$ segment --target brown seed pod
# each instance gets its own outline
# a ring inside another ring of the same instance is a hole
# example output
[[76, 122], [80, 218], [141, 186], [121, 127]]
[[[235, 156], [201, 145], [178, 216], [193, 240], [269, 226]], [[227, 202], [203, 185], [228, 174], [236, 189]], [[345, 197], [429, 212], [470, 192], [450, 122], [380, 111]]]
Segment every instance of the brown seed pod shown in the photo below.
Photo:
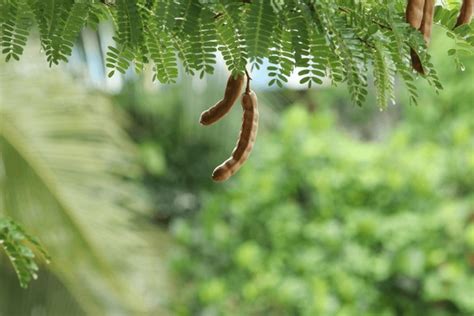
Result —
[[421, 23], [420, 30], [424, 37], [426, 43], [429, 44], [431, 37], [432, 26], [433, 22], [434, 10], [435, 0], [426, 0], [425, 3], [423, 13], [423, 18]]
[[423, 15], [424, 10], [425, 0], [409, 0], [406, 9], [406, 19], [409, 24], [416, 29], [419, 29], [421, 26]]
[[410, 49], [411, 62], [413, 69], [415, 69], [418, 73], [423, 74], [425, 74], [422, 64], [421, 60], [417, 53], [414, 49]]
[[200, 123], [204, 125], [208, 125], [213, 124], [229, 112], [233, 105], [236, 101], [240, 94], [244, 83], [244, 75], [239, 75], [235, 78], [231, 74], [227, 82], [224, 98], [218, 102], [213, 106], [207, 110], [203, 112], [200, 117]]
[[255, 93], [247, 88], [246, 92], [242, 96], [242, 101], [243, 115], [241, 131], [236, 145], [230, 157], [213, 171], [212, 177], [214, 181], [224, 181], [236, 173], [247, 159], [253, 147], [255, 141], [258, 128], [258, 116], [259, 118], [257, 99]]
[[457, 27], [464, 24], [468, 24], [470, 23], [474, 8], [474, 0], [463, 0], [462, 6], [455, 27]]
[[[406, 19], [409, 24], [413, 27], [421, 31], [427, 44], [429, 43], [431, 36], [431, 32], [434, 12], [434, 8], [435, 0], [409, 0], [407, 5], [406, 14]], [[418, 73], [424, 74], [424, 71], [421, 60], [415, 50], [411, 49], [410, 52], [412, 62], [412, 66]]]

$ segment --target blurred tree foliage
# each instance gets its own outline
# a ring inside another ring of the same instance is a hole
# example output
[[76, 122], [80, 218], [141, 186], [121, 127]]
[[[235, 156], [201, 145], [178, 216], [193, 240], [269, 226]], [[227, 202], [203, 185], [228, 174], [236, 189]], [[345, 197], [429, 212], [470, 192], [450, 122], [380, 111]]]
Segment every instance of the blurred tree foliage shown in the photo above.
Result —
[[[333, 127], [342, 121], [322, 103], [315, 114], [310, 114], [300, 106], [285, 111], [279, 127], [270, 133], [260, 135], [252, 160], [232, 182], [224, 185], [224, 193], [205, 196], [201, 211], [192, 218], [175, 220], [171, 229], [182, 245], [173, 262], [182, 284], [182, 293], [176, 298], [175, 313], [183, 315], [474, 315], [474, 156], [474, 118], [472, 79], [474, 75], [472, 71], [455, 76], [453, 64], [443, 57], [436, 61], [443, 75], [450, 79], [444, 92], [438, 96], [423, 91], [418, 107], [389, 107], [391, 125], [398, 127], [385, 135], [383, 143], [377, 142], [376, 134], [359, 140]], [[327, 92], [317, 92], [320, 101], [329, 101], [330, 106], [342, 98], [334, 90]], [[373, 117], [385, 114], [366, 112], [365, 125]]]
[[419, 315], [425, 312], [430, 315], [473, 314], [474, 306], [470, 293], [474, 292], [473, 266], [474, 234], [472, 185], [466, 186], [474, 169], [472, 156], [462, 175], [450, 168], [450, 161], [468, 158], [469, 148], [455, 153], [434, 143], [410, 145], [402, 132], [386, 147], [353, 142], [328, 128], [333, 122], [329, 115], [308, 116], [303, 110], [295, 108], [286, 113], [280, 133], [260, 139], [258, 151], [251, 164], [225, 194], [210, 196], [194, 223], [175, 221], [174, 231], [186, 248], [175, 264], [186, 283], [187, 295], [180, 296], [179, 306], [188, 306], [188, 315], [214, 309], [223, 314], [244, 315], [266, 314], [289, 315]]

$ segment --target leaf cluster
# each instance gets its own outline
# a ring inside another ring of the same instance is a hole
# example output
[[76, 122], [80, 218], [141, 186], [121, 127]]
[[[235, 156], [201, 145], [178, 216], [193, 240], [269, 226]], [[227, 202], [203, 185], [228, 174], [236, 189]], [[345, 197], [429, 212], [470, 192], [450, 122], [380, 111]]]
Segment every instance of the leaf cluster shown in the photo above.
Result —
[[0, 246], [5, 252], [12, 264], [22, 287], [27, 287], [30, 281], [37, 278], [38, 265], [35, 261], [36, 257], [34, 250], [41, 254], [45, 258], [48, 263], [49, 259], [49, 256], [37, 239], [25, 232], [21, 226], [9, 218], [0, 218]]
[[[329, 77], [334, 85], [343, 82], [347, 83], [353, 102], [359, 106], [366, 100], [369, 74], [372, 70], [377, 93], [378, 106], [383, 107], [393, 98], [393, 89], [396, 76], [400, 75], [406, 86], [412, 102], [416, 104], [417, 94], [414, 82], [416, 76], [411, 69], [409, 62], [409, 47], [414, 48], [420, 55], [427, 73], [425, 77], [436, 90], [442, 88], [421, 35], [404, 21], [404, 1], [395, 1], [388, 3], [382, 1], [326, 0], [260, 0], [248, 1], [214, 0], [207, 1], [145, 0], [132, 1], [122, 0], [101, 2], [94, 0], [3, 0], [1, 4], [1, 49], [7, 60], [20, 58], [32, 25], [36, 24], [40, 34], [41, 44], [50, 65], [65, 61], [71, 54], [73, 45], [82, 28], [88, 25], [96, 26], [99, 21], [106, 19], [112, 20], [116, 31], [115, 46], [110, 46], [106, 57], [111, 77], [116, 71], [123, 73], [133, 64], [138, 72], [147, 64], [151, 64], [154, 70], [154, 79], [167, 83], [175, 82], [178, 76], [178, 59], [187, 73], [202, 76], [214, 72], [217, 51], [221, 52], [228, 69], [235, 74], [243, 72], [248, 63], [257, 68], [267, 67], [271, 85], [283, 86], [293, 71], [298, 71], [302, 83], [307, 85], [322, 84], [324, 79]], [[437, 6], [435, 22], [444, 27], [459, 47], [448, 51], [462, 68], [459, 53], [473, 54], [474, 38], [472, 28], [469, 24], [452, 30], [458, 10]]]
[[[409, 47], [414, 48], [420, 56], [427, 73], [425, 77], [436, 90], [442, 88], [421, 35], [404, 21], [404, 1], [308, 0], [260, 0], [246, 1], [224, 0], [139, 0], [133, 1], [121, 0], [100, 2], [96, 0], [2, 0], [0, 21], [1, 29], [1, 49], [7, 60], [20, 58], [32, 25], [37, 25], [40, 34], [41, 44], [50, 65], [65, 61], [71, 55], [72, 47], [82, 28], [88, 25], [95, 26], [102, 20], [112, 20], [116, 31], [115, 44], [107, 51], [106, 64], [110, 68], [109, 77], [117, 72], [124, 73], [133, 64], [138, 73], [147, 64], [151, 64], [154, 70], [154, 79], [164, 83], [174, 83], [178, 76], [178, 60], [182, 63], [187, 73], [201, 76], [213, 73], [216, 62], [216, 52], [221, 52], [227, 67], [233, 74], [242, 73], [248, 63], [255, 68], [266, 67], [270, 78], [269, 85], [283, 86], [293, 71], [297, 71], [301, 77], [301, 83], [309, 86], [321, 84], [328, 76], [334, 84], [347, 83], [353, 101], [360, 106], [366, 99], [368, 83], [368, 74], [372, 71], [378, 95], [378, 105], [383, 108], [393, 96], [394, 79], [398, 74], [405, 83], [412, 102], [416, 104], [417, 94], [414, 80], [416, 76], [411, 69], [409, 62]], [[457, 10], [447, 7], [437, 6], [435, 23], [446, 27], [453, 40], [459, 44], [459, 48], [449, 52], [461, 66], [458, 52], [473, 54], [474, 34], [471, 26], [466, 25], [452, 31]]]

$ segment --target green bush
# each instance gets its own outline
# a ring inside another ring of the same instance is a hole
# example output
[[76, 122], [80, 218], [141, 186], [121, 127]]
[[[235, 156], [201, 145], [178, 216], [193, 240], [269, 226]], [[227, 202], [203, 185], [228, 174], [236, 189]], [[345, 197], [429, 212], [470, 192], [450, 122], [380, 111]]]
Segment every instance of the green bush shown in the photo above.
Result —
[[[300, 107], [293, 107], [285, 113], [278, 131], [261, 135], [251, 160], [238, 177], [227, 184], [224, 193], [206, 198], [201, 212], [192, 219], [175, 221], [172, 230], [184, 247], [175, 256], [174, 266], [182, 281], [182, 292], [176, 300], [175, 309], [181, 315], [434, 315], [472, 315], [474, 311], [474, 258], [474, 201], [472, 137], [464, 137], [464, 145], [411, 141], [409, 128], [401, 128], [385, 145], [355, 141], [332, 128], [335, 118], [328, 112], [310, 115]], [[469, 119], [465, 118], [457, 126], [461, 131], [469, 127]]]

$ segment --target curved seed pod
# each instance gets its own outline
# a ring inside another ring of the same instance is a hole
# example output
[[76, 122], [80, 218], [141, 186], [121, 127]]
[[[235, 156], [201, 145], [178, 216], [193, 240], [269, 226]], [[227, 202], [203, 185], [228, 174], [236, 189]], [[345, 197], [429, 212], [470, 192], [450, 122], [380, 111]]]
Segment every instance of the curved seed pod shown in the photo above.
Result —
[[424, 10], [425, 0], [409, 0], [406, 9], [406, 19], [409, 24], [416, 29], [419, 29], [421, 26], [423, 15]]
[[241, 129], [237, 144], [230, 157], [213, 171], [212, 177], [214, 181], [225, 181], [239, 170], [242, 165], [247, 159], [253, 147], [255, 141], [258, 128], [258, 119], [259, 115], [257, 105], [257, 97], [253, 91], [249, 90], [243, 94], [242, 99], [243, 116]]
[[[407, 4], [406, 11], [406, 19], [409, 24], [416, 29], [419, 29], [421, 26], [423, 18], [423, 13], [425, 4], [425, 0], [409, 0]], [[415, 50], [411, 49], [410, 51], [412, 67], [418, 72], [423, 74], [424, 72], [421, 61], [418, 55]]]
[[412, 49], [410, 50], [411, 62], [412, 66], [417, 72], [421, 74], [425, 74], [422, 64], [421, 60], [417, 53], [414, 49]]
[[[431, 36], [431, 32], [434, 12], [434, 8], [435, 0], [409, 0], [407, 5], [406, 14], [406, 18], [408, 23], [413, 27], [421, 31], [427, 44], [429, 43]], [[410, 51], [412, 66], [418, 73], [424, 74], [424, 70], [420, 58], [415, 50], [411, 49]]]
[[235, 78], [231, 74], [227, 82], [224, 98], [207, 110], [202, 113], [200, 117], [200, 123], [204, 125], [209, 125], [214, 123], [217, 121], [230, 111], [231, 108], [236, 101], [240, 94], [244, 83], [244, 75], [239, 75]]
[[429, 44], [431, 37], [432, 26], [433, 22], [434, 10], [435, 0], [426, 0], [423, 12], [423, 18], [421, 23], [420, 30], [424, 37], [426, 43]]
[[463, 0], [462, 6], [455, 27], [457, 27], [464, 24], [468, 24], [470, 23], [474, 8], [474, 0]]

